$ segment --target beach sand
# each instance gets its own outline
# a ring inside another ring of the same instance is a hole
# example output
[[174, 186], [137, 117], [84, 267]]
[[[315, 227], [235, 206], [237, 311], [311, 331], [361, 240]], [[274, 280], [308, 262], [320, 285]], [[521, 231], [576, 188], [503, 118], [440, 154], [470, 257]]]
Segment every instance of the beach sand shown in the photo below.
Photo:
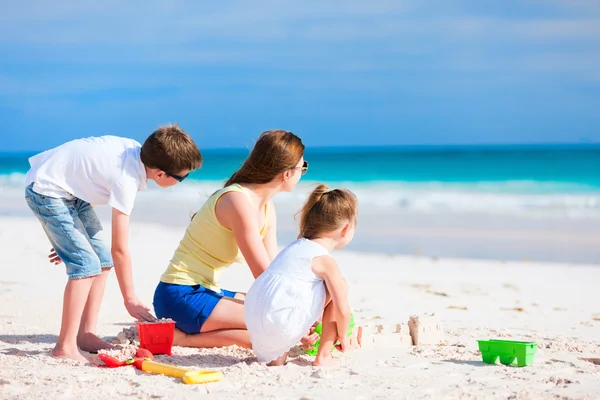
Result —
[[[311, 367], [311, 358], [296, 350], [286, 367], [270, 368], [259, 365], [250, 351], [235, 347], [199, 350], [175, 347], [173, 357], [157, 356], [159, 361], [197, 369], [219, 369], [224, 375], [223, 381], [202, 385], [185, 385], [179, 379], [142, 373], [131, 367], [110, 369], [93, 366], [74, 366], [70, 361], [53, 359], [49, 355], [59, 332], [62, 295], [66, 278], [64, 267], [47, 263], [49, 245], [38, 222], [31, 217], [8, 217], [0, 217], [0, 247], [3, 265], [0, 281], [0, 399], [104, 399], [108, 398], [185, 399], [200, 397], [236, 399], [249, 398], [304, 399], [338, 398], [367, 399], [383, 398], [406, 399], [597, 399], [600, 395], [600, 366], [584, 359], [600, 358], [600, 269], [598, 265], [578, 265], [509, 261], [464, 260], [421, 256], [403, 256], [347, 251], [334, 253], [350, 286], [350, 299], [358, 325], [389, 325], [408, 322], [410, 316], [434, 312], [440, 318], [445, 334], [445, 343], [437, 346], [403, 346], [389, 330], [377, 335], [373, 346], [344, 354], [336, 353], [342, 364], [337, 370]], [[140, 222], [132, 225], [130, 237], [136, 289], [141, 299], [151, 306], [153, 291], [185, 229]], [[539, 344], [534, 364], [524, 368], [482, 364], [476, 340], [489, 338], [535, 341]], [[108, 284], [100, 316], [98, 334], [109, 341], [134, 325], [123, 306], [116, 279], [113, 273]], [[223, 275], [223, 287], [245, 292], [253, 280], [245, 265], [234, 265]]]

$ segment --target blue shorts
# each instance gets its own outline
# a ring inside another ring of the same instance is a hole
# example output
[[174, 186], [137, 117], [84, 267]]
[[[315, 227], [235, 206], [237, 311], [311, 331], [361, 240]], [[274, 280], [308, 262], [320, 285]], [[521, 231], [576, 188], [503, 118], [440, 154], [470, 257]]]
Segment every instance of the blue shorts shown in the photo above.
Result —
[[175, 326], [182, 331], [189, 334], [199, 333], [203, 324], [208, 318], [213, 311], [219, 301], [224, 297], [233, 298], [237, 293], [221, 289], [220, 293], [214, 291], [199, 285], [179, 285], [160, 282], [155, 291], [153, 303], [157, 318], [170, 318], [176, 322]]
[[57, 198], [45, 196], [33, 191], [32, 184], [26, 188], [25, 197], [28, 205], [40, 222], [52, 246], [65, 265], [69, 279], [79, 279], [93, 277], [101, 274], [103, 268], [112, 268], [113, 262], [110, 249], [103, 240], [103, 228], [95, 212], [90, 204], [78, 198], [72, 199]]

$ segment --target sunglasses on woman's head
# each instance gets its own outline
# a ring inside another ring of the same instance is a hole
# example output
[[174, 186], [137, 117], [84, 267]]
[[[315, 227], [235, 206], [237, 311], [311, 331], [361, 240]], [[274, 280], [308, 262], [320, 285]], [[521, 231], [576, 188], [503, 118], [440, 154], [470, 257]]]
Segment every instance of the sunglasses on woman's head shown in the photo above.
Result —
[[179, 182], [181, 182], [186, 179], [189, 175], [189, 173], [183, 176], [178, 175], [170, 173], [165, 171], [165, 174], [170, 177], [175, 179]]

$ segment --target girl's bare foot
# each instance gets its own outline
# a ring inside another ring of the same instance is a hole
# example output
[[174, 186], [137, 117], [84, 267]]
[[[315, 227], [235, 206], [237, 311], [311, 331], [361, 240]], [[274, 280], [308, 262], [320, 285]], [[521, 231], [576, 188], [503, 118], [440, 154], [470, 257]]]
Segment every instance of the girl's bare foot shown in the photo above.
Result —
[[287, 352], [283, 354], [283, 355], [267, 364], [267, 366], [271, 367], [272, 366], [284, 366], [286, 363], [288, 352]]
[[113, 349], [116, 347], [100, 338], [96, 335], [90, 332], [86, 332], [77, 336], [77, 344], [80, 349], [92, 353], [96, 353], [100, 350], [108, 350]]
[[331, 355], [318, 357], [320, 356], [318, 355], [313, 363], [314, 366], [331, 367], [338, 367], [340, 364], [339, 360], [333, 358]]
[[77, 348], [73, 349], [68, 349], [56, 346], [51, 352], [51, 356], [55, 358], [66, 358], [86, 364], [90, 361], [82, 354], [81, 354]]

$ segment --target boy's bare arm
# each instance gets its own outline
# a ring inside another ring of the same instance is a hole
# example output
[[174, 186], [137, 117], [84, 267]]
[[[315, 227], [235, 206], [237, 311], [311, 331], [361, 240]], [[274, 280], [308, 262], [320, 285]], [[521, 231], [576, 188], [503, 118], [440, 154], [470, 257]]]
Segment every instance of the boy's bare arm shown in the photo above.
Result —
[[130, 315], [135, 318], [142, 321], [153, 321], [157, 319], [148, 311], [151, 309], [140, 302], [135, 293], [133, 282], [131, 259], [128, 243], [129, 227], [129, 216], [116, 209], [112, 209], [112, 245], [111, 250], [116, 274], [119, 285], [124, 301], [125, 306]]

